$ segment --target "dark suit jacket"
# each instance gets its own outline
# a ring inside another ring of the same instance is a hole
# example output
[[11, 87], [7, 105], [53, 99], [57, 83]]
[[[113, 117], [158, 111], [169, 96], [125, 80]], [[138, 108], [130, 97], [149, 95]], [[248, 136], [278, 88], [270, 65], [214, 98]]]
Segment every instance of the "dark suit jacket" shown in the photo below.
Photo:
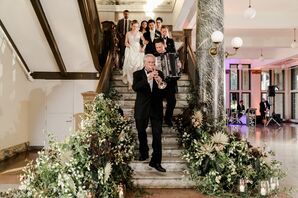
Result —
[[[154, 79], [153, 82], [153, 88], [151, 92], [150, 86], [147, 80], [147, 76], [144, 69], [137, 71], [133, 73], [133, 83], [132, 87], [133, 89], [137, 94], [135, 104], [135, 118], [138, 119], [148, 119], [149, 117], [153, 117], [157, 119], [162, 119], [163, 115], [163, 106], [162, 102], [163, 98], [163, 90], [159, 89]], [[160, 77], [164, 78], [162, 72], [158, 71]]]
[[[152, 42], [150, 35], [150, 31], [146, 31], [148, 32], [145, 32], [143, 36], [144, 36], [145, 40], [149, 41], [148, 42], [148, 44], [146, 46], [145, 50], [145, 54], [155, 54], [156, 52], [154, 41], [154, 40]], [[155, 35], [154, 39], [160, 38], [161, 38], [161, 33], [157, 30], [155, 30]]]
[[[268, 101], [266, 101], [264, 102], [260, 102], [260, 112], [261, 114], [265, 112], [266, 110], [266, 107], [267, 107], [269, 110], [270, 108], [270, 103], [269, 105]], [[266, 103], [266, 106], [265, 105], [264, 103]]]
[[174, 40], [171, 38], [166, 37], [165, 41], [166, 39], [166, 52], [171, 53], [176, 53], [176, 50]]
[[237, 110], [240, 111], [238, 112], [245, 111], [245, 106], [243, 105], [238, 104], [237, 106]]
[[[118, 39], [124, 39], [125, 41], [124, 26], [124, 18], [123, 18], [119, 20], [117, 24], [116, 29]], [[127, 33], [130, 29], [130, 26], [131, 20], [128, 19], [127, 22], [128, 22], [127, 26], [128, 25]]]

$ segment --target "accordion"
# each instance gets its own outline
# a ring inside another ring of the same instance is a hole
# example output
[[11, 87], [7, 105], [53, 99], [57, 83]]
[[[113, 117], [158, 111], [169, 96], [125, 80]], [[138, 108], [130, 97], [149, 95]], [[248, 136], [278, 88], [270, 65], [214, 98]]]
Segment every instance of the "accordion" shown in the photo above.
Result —
[[[161, 56], [156, 57], [156, 64], [158, 69], [162, 71], [166, 79], [167, 78], [180, 78], [180, 68], [181, 64], [178, 57], [176, 53], [167, 53], [163, 54], [159, 55]], [[180, 67], [179, 65], [180, 63]]]

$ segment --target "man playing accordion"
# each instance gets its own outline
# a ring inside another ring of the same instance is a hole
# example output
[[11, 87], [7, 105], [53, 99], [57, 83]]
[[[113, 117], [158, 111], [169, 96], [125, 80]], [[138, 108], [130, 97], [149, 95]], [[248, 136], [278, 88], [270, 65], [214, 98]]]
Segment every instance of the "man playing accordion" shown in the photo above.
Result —
[[164, 91], [164, 99], [165, 97], [167, 103], [166, 108], [165, 117], [164, 115], [164, 120], [167, 125], [171, 127], [173, 126], [172, 120], [173, 114], [176, 104], [176, 99], [175, 95], [178, 91], [177, 81], [180, 77], [180, 72], [181, 64], [176, 53], [170, 53], [166, 51], [165, 47], [165, 43], [163, 39], [161, 38], [162, 39], [157, 39], [154, 41], [156, 50], [157, 51], [155, 55], [156, 59], [156, 65], [158, 69], [162, 71], [165, 77], [165, 81], [167, 85]]

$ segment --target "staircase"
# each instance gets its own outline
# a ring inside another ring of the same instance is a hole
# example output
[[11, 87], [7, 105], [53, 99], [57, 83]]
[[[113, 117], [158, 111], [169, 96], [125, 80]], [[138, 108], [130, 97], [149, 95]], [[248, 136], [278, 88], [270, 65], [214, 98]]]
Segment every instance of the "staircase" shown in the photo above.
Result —
[[[150, 158], [144, 162], [134, 161], [130, 164], [134, 171], [134, 185], [144, 188], [189, 188], [193, 187], [193, 184], [188, 178], [184, 176], [184, 172], [187, 168], [186, 163], [181, 157], [182, 148], [179, 148], [177, 140], [177, 135], [174, 129], [163, 124], [162, 143], [163, 153], [162, 161], [162, 165], [167, 171], [166, 173], [162, 173], [157, 171], [153, 168], [149, 167], [149, 162]], [[136, 95], [134, 91], [129, 91], [128, 86], [124, 84], [121, 80], [121, 75], [119, 71], [114, 71], [111, 84], [113, 88], [119, 92], [122, 96], [119, 102], [124, 112], [124, 115], [131, 117], [134, 122], [133, 111]], [[176, 96], [177, 102], [176, 107], [174, 111], [174, 116], [182, 112], [182, 109], [188, 105], [186, 100], [190, 83], [189, 77], [185, 74], [181, 76], [178, 82], [178, 93]], [[150, 124], [147, 129], [147, 133], [149, 146], [149, 156], [152, 152], [151, 141], [152, 143], [152, 136]], [[137, 133], [135, 126], [135, 123], [133, 123], [133, 130]], [[164, 110], [165, 108], [165, 102], [164, 104]]]

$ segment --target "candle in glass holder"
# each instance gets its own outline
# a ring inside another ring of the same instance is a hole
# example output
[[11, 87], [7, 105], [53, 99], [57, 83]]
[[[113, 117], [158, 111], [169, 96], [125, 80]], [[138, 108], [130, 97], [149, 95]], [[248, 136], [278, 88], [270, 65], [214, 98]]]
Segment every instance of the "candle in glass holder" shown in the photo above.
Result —
[[276, 188], [276, 182], [275, 178], [270, 178], [270, 189], [274, 191]]
[[124, 198], [124, 189], [123, 184], [119, 184], [118, 187], [118, 194], [119, 198]]
[[246, 184], [244, 179], [240, 179], [239, 182], [239, 189], [240, 193], [246, 192], [245, 191], [245, 184]]
[[260, 190], [260, 191], [261, 196], [266, 196], [267, 194], [267, 187], [268, 189], [267, 182], [265, 181], [261, 181]]

